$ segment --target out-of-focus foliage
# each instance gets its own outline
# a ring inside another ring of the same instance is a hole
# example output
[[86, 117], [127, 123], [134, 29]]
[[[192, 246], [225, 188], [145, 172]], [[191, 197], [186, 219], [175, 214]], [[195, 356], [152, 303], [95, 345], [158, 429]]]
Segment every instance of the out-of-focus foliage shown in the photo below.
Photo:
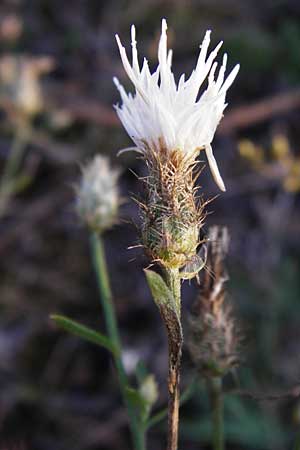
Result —
[[283, 189], [288, 192], [295, 193], [300, 192], [300, 157], [295, 155], [292, 151], [288, 139], [283, 135], [275, 135], [272, 140], [269, 154], [261, 147], [256, 145], [248, 139], [239, 141], [239, 149], [240, 155], [249, 161], [251, 165], [261, 176], [277, 178], [282, 184]]

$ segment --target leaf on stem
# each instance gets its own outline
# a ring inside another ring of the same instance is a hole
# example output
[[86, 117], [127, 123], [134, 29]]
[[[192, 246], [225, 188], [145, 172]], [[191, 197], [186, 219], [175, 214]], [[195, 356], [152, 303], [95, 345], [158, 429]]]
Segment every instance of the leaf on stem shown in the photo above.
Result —
[[50, 318], [61, 328], [76, 336], [80, 337], [88, 341], [101, 346], [105, 348], [112, 353], [116, 355], [117, 354], [117, 350], [109, 338], [102, 334], [88, 327], [68, 318], [64, 316], [58, 315], [51, 315]]
[[136, 408], [138, 412], [138, 416], [143, 424], [146, 425], [152, 408], [157, 399], [158, 395], [158, 391], [156, 382], [153, 375], [148, 375], [138, 389], [126, 386], [126, 395], [128, 400], [132, 406]]
[[134, 388], [126, 386], [126, 396], [133, 406], [140, 408], [138, 409], [143, 409], [147, 408], [147, 402], [138, 390]]
[[172, 293], [163, 279], [160, 275], [153, 271], [148, 269], [144, 270], [148, 284], [155, 302], [159, 308], [168, 306], [167, 307], [175, 311], [177, 315], [176, 308], [176, 304]]
[[137, 380], [139, 384], [140, 385], [150, 373], [146, 366], [144, 362], [140, 360], [137, 364], [135, 369], [135, 373]]
[[147, 269], [144, 270], [148, 284], [155, 302], [159, 309], [167, 329], [168, 334], [171, 346], [172, 353], [176, 354], [181, 346], [183, 338], [182, 337], [182, 330], [180, 321], [175, 300], [171, 291], [161, 276], [155, 272]]
[[155, 272], [147, 269], [148, 270], [144, 270], [147, 280], [150, 289], [155, 302], [159, 309], [167, 330], [169, 345], [169, 389], [172, 393], [177, 382], [177, 379], [179, 375], [179, 371], [181, 352], [183, 341], [182, 329], [179, 314], [175, 299], [171, 291], [161, 276]]

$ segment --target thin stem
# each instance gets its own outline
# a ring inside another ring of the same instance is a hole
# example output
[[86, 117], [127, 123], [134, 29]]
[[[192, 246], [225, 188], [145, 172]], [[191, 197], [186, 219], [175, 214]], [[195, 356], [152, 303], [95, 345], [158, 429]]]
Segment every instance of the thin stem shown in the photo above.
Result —
[[0, 216], [4, 211], [8, 201], [15, 188], [15, 178], [20, 167], [23, 155], [25, 149], [27, 144], [30, 131], [29, 125], [22, 121], [17, 126], [16, 131], [12, 145], [8, 156], [5, 163], [0, 183]]
[[175, 300], [178, 317], [180, 318], [181, 314], [181, 279], [179, 275], [179, 270], [177, 269], [168, 269], [166, 272], [167, 283], [173, 295]]
[[[179, 411], [180, 395], [180, 391], [179, 387], [180, 381], [180, 366], [181, 360], [182, 340], [181, 336], [179, 342], [177, 336], [174, 337], [172, 330], [168, 330], [168, 345], [169, 349], [168, 362], [169, 369], [168, 380], [169, 397], [168, 406], [168, 435], [167, 450], [177, 450], [178, 446]], [[181, 290], [180, 277], [178, 269], [169, 269], [166, 274], [167, 276], [167, 283], [174, 297], [178, 319], [180, 322], [181, 302]]]
[[128, 413], [133, 443], [135, 450], [145, 450], [145, 431], [141, 422], [137, 416], [134, 408], [128, 399], [127, 390], [129, 385], [127, 376], [121, 358], [122, 350], [113, 303], [105, 257], [104, 245], [100, 236], [94, 233], [91, 237], [91, 244], [94, 264], [105, 319], [107, 331], [110, 339], [118, 351], [114, 358], [115, 364], [117, 370], [120, 387], [124, 403], [125, 403]]
[[11, 178], [15, 176], [19, 168], [23, 154], [23, 151], [28, 141], [28, 137], [30, 133], [30, 128], [27, 123], [22, 121], [17, 126], [16, 131], [10, 152], [6, 161], [2, 174], [1, 185], [7, 183]]
[[[148, 421], [147, 424], [147, 429], [149, 429], [164, 419], [168, 414], [168, 409], [166, 408], [162, 410], [153, 415]], [[180, 406], [181, 406], [189, 400], [193, 394], [195, 390], [196, 386], [196, 382], [194, 379], [188, 386], [185, 390], [180, 397]]]
[[294, 446], [294, 450], [300, 450], [300, 434], [299, 432], [296, 436], [295, 444]]
[[210, 391], [211, 395], [212, 413], [213, 437], [212, 435], [213, 442], [213, 446], [214, 450], [224, 450], [225, 447], [224, 442], [224, 432], [223, 409], [223, 402], [222, 381], [221, 377], [210, 378], [209, 383]]

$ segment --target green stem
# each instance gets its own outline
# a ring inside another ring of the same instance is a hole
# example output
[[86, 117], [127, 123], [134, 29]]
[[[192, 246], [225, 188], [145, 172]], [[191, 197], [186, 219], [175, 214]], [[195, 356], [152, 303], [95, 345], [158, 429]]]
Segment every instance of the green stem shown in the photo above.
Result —
[[[168, 433], [167, 450], [177, 450], [178, 446], [179, 413], [180, 399], [180, 390], [179, 386], [180, 382], [180, 369], [182, 345], [182, 337], [177, 336], [177, 334], [173, 335], [173, 330], [168, 328], [168, 345], [169, 349], [168, 356], [169, 363], [168, 386], [169, 391], [168, 412]], [[168, 286], [171, 291], [175, 301], [177, 318], [181, 330], [180, 322], [181, 308], [181, 285], [179, 271], [178, 269], [168, 269], [166, 272], [166, 279]]]
[[21, 122], [17, 127], [16, 132], [9, 155], [8, 155], [3, 171], [0, 184], [0, 216], [4, 211], [8, 201], [15, 188], [15, 178], [19, 170], [21, 163], [23, 155], [25, 149], [27, 144], [30, 131], [28, 124]]
[[180, 318], [181, 314], [181, 280], [178, 269], [169, 269], [167, 270], [166, 271], [166, 278], [167, 284], [171, 291], [175, 300], [178, 317]]
[[212, 411], [213, 439], [213, 450], [224, 450], [225, 447], [224, 442], [224, 437], [223, 406], [222, 377], [214, 377], [209, 380], [209, 384], [211, 396]]
[[115, 364], [117, 370], [119, 382], [123, 400], [127, 408], [133, 443], [135, 450], [145, 450], [145, 430], [141, 422], [137, 416], [134, 408], [128, 399], [127, 393], [127, 389], [129, 385], [128, 380], [121, 357], [122, 352], [121, 345], [113, 303], [105, 257], [105, 251], [101, 236], [94, 233], [91, 237], [91, 243], [94, 265], [98, 283], [106, 325], [108, 335], [113, 344], [117, 349], [117, 353], [114, 358]]
[[300, 432], [298, 434], [297, 432], [294, 448], [294, 450], [300, 450]]

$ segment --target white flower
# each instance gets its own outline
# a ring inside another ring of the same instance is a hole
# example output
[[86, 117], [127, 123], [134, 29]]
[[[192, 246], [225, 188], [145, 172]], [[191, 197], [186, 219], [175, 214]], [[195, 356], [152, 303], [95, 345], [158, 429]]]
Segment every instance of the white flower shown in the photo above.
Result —
[[[235, 66], [224, 81], [227, 58], [225, 53], [222, 64], [216, 77], [217, 62], [213, 62], [223, 42], [220, 42], [207, 58], [208, 47], [210, 42], [210, 31], [206, 32], [201, 48], [196, 66], [187, 81], [183, 73], [177, 84], [171, 69], [172, 61], [172, 50], [167, 51], [167, 24], [165, 19], [162, 19], [162, 30], [158, 50], [158, 65], [156, 70], [151, 74], [145, 57], [141, 70], [139, 65], [135, 35], [135, 27], [131, 26], [132, 64], [128, 60], [125, 48], [122, 45], [118, 35], [116, 37], [122, 61], [127, 74], [135, 87], [136, 95], [128, 94], [116, 77], [114, 82], [119, 90], [123, 104], [115, 106], [118, 115], [125, 129], [136, 145], [133, 149], [143, 153], [150, 147], [156, 150], [162, 145], [171, 150], [177, 149], [193, 156], [197, 150], [205, 149], [212, 174], [218, 186], [224, 191], [225, 187], [212, 152], [211, 144], [218, 124], [222, 117], [226, 105], [225, 100], [226, 92], [233, 82], [239, 70], [239, 65]], [[208, 87], [199, 97], [199, 89], [208, 76]]]

